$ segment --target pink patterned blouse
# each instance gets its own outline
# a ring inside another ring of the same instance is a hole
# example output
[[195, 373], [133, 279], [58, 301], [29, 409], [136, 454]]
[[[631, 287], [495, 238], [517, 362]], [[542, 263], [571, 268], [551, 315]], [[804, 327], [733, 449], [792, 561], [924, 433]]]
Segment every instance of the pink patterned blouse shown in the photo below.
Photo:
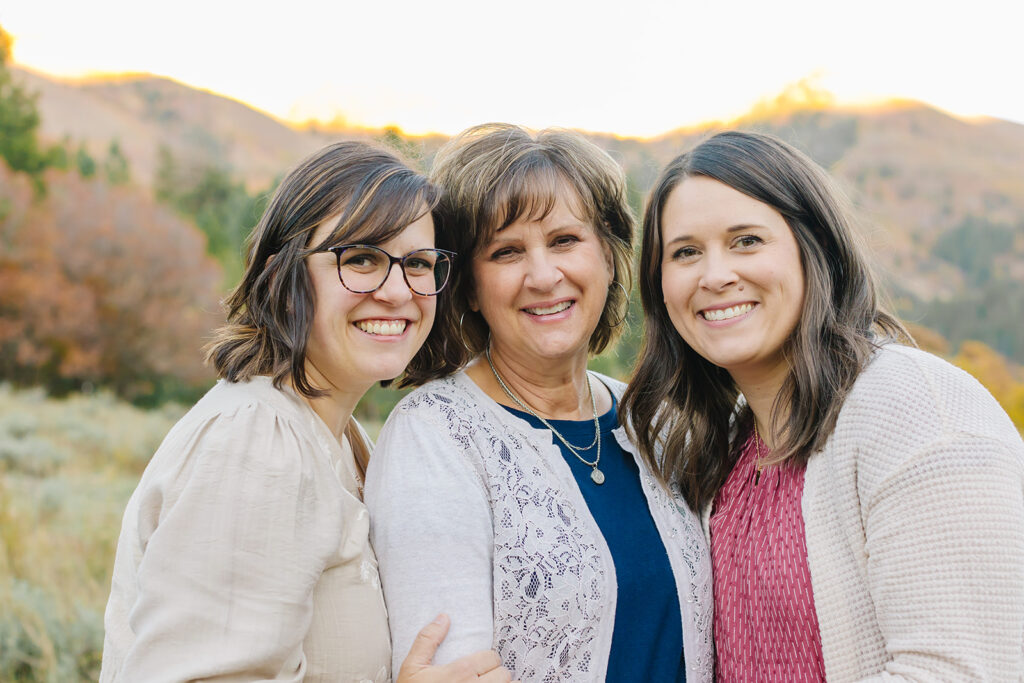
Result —
[[806, 539], [801, 507], [805, 466], [767, 467], [757, 476], [758, 447], [762, 458], [769, 452], [764, 444], [750, 435], [734, 468], [716, 497], [710, 522], [714, 588], [714, 635], [717, 652], [716, 680], [732, 682], [824, 682], [825, 675], [820, 636], [807, 561]]

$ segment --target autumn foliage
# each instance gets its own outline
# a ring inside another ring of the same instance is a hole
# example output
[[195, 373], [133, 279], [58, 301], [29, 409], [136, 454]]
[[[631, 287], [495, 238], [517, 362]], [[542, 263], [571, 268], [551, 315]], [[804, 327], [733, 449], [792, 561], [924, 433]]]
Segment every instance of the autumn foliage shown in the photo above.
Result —
[[136, 187], [110, 185], [69, 172], [46, 171], [46, 198], [35, 197], [30, 179], [13, 172], [0, 159], [0, 377], [27, 385], [43, 385], [58, 393], [89, 384], [107, 386], [132, 399], [208, 384], [211, 375], [201, 364], [200, 346], [220, 317], [218, 299], [221, 269], [206, 252], [205, 237], [193, 226], [157, 204]]

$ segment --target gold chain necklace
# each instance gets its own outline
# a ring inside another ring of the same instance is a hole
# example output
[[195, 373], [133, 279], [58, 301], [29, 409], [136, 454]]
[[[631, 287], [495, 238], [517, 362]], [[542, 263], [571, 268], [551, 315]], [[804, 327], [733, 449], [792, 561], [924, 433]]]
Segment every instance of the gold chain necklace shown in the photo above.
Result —
[[755, 463], [756, 472], [755, 477], [755, 485], [759, 484], [760, 477], [765, 467], [762, 461], [760, 446], [761, 441], [755, 418], [754, 423], [755, 449], [756, 460]]
[[[592, 407], [595, 430], [595, 438], [591, 445], [585, 448], [576, 447], [569, 443], [552, 425], [512, 392], [499, 373], [492, 361], [490, 347], [489, 345], [485, 351], [485, 355], [491, 370], [499, 384], [507, 396], [519, 406], [542, 422], [576, 458], [593, 469], [589, 476], [596, 485], [604, 484], [605, 476], [602, 471], [598, 469], [601, 453], [600, 425], [596, 408], [596, 402], [589, 373], [587, 373], [587, 381]], [[596, 444], [597, 448], [595, 461], [591, 462], [581, 456], [580, 451], [588, 450]]]

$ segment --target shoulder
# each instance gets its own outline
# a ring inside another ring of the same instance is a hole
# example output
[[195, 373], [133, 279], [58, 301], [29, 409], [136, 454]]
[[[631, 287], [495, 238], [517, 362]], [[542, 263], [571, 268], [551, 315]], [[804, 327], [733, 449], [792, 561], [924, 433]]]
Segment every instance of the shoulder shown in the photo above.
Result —
[[426, 421], [442, 426], [448, 425], [456, 417], [467, 418], [471, 415], [482, 415], [488, 408], [482, 394], [464, 372], [460, 371], [452, 375], [431, 381], [417, 388], [404, 397], [394, 408], [388, 418], [382, 431], [389, 431], [393, 424]]
[[[289, 532], [316, 544], [317, 554], [329, 552], [332, 538], [341, 528], [343, 513], [337, 502], [342, 488], [333, 467], [330, 442], [315, 429], [312, 410], [293, 394], [275, 389], [267, 382], [217, 383], [169, 433], [148, 465], [133, 496], [138, 514], [138, 526], [143, 537], [154, 532], [172, 514], [183, 523], [217, 525], [224, 528], [248, 524], [247, 529], [277, 533], [277, 524], [291, 528]], [[299, 519], [317, 523], [298, 523]], [[335, 440], [333, 449], [341, 449]]]
[[917, 349], [895, 344], [887, 344], [876, 352], [857, 380], [845, 403], [841, 414], [854, 410], [895, 427], [929, 429], [932, 434], [956, 432], [976, 433], [1000, 439], [1019, 441], [1019, 435], [1006, 414], [987, 390], [972, 376], [935, 355]]
[[220, 379], [179, 421], [178, 426], [186, 427], [218, 420], [221, 426], [227, 426], [232, 421], [249, 421], [270, 415], [299, 427], [306, 425], [308, 409], [294, 393], [274, 387], [271, 378], [259, 376], [245, 382], [231, 382]]
[[608, 387], [617, 400], [620, 400], [627, 387], [626, 383], [595, 371], [590, 371], [591, 374], [597, 378]]
[[307, 473], [330, 463], [330, 446], [316, 430], [311, 409], [294, 394], [274, 387], [269, 378], [262, 377], [246, 382], [235, 383], [220, 381], [172, 428], [153, 457], [147, 470], [151, 477], [158, 473], [178, 479], [186, 479], [200, 472], [230, 476], [230, 472], [241, 469], [249, 476], [273, 476], [286, 472]]
[[1011, 460], [1020, 460], [1022, 446], [1019, 434], [1006, 414], [987, 390], [973, 377], [939, 357], [920, 350], [888, 343], [879, 349], [864, 368], [843, 404], [834, 433], [824, 449], [834, 455], [853, 457], [865, 464], [864, 457], [885, 470], [904, 467], [911, 460], [929, 452], [942, 450], [952, 443], [960, 444], [958, 451], [967, 459], [981, 457], [982, 453], [995, 453]]

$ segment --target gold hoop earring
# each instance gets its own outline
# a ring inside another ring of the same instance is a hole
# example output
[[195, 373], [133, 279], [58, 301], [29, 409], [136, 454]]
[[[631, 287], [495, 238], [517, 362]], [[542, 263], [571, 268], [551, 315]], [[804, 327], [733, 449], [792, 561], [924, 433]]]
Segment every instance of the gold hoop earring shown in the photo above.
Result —
[[625, 297], [626, 307], [620, 319], [615, 323], [610, 325], [611, 328], [615, 328], [622, 325], [628, 317], [629, 305], [630, 301], [629, 297], [629, 293], [624, 286], [618, 280], [613, 280], [612, 284], [609, 286], [609, 290], [612, 285], [617, 286], [621, 289]]

